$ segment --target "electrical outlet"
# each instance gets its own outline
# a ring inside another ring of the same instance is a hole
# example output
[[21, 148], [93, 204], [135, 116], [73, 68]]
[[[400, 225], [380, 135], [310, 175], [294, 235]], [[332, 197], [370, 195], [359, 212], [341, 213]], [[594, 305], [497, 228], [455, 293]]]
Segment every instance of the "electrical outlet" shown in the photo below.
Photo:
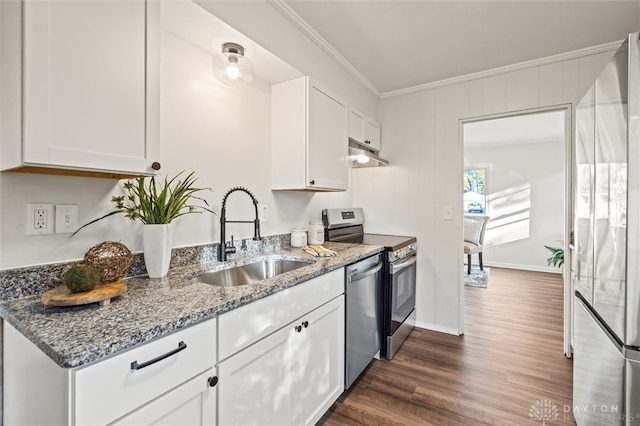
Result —
[[59, 233], [62, 234], [67, 233], [71, 233], [75, 232], [78, 228], [78, 206], [76, 205], [59, 204], [55, 206], [55, 233]]
[[53, 234], [54, 230], [54, 204], [31, 203], [27, 203], [26, 228], [26, 235], [42, 235]]
[[264, 204], [260, 204], [262, 205], [259, 205], [259, 220], [262, 222], [268, 222], [269, 220], [269, 206]]

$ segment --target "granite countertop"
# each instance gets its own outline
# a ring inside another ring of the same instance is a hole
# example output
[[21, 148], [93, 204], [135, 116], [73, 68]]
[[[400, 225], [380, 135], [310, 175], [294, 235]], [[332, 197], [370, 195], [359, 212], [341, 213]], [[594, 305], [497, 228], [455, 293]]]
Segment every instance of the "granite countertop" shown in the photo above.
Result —
[[[93, 362], [161, 336], [214, 317], [221, 314], [382, 251], [380, 246], [339, 243], [325, 243], [324, 247], [338, 251], [338, 257], [314, 257], [297, 248], [286, 248], [268, 252], [243, 256], [232, 255], [228, 262], [212, 262], [176, 268], [172, 268], [167, 276], [161, 279], [150, 279], [146, 277], [132, 277], [124, 280], [128, 287], [127, 292], [112, 301], [110, 305], [101, 307], [97, 303], [75, 307], [45, 309], [40, 300], [40, 296], [28, 296], [0, 303], [0, 316], [37, 346], [60, 366], [66, 368], [78, 367]], [[267, 257], [307, 261], [309, 265], [260, 282], [244, 286], [224, 288], [199, 282], [194, 277], [204, 273], [253, 262]]]

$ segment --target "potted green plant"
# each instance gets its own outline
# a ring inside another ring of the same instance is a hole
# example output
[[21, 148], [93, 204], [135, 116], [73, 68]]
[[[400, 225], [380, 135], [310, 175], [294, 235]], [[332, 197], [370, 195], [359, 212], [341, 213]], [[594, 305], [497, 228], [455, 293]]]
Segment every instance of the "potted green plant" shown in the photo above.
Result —
[[[184, 170], [169, 180], [166, 176], [163, 182], [158, 182], [155, 176], [135, 178], [126, 181], [123, 185], [126, 195], [112, 196], [111, 201], [115, 204], [116, 209], [84, 225], [74, 232], [72, 236], [87, 226], [113, 215], [123, 214], [132, 220], [139, 220], [144, 224], [143, 237], [143, 249], [146, 268], [150, 278], [161, 278], [167, 274], [171, 255], [171, 232], [170, 223], [176, 218], [187, 214], [209, 212], [214, 213], [205, 199], [194, 194], [211, 188], [201, 188], [195, 186], [196, 178], [193, 171], [183, 179], [179, 179]], [[198, 200], [202, 204], [192, 204], [192, 200]]]
[[552, 265], [560, 268], [564, 265], [564, 248], [552, 247], [545, 245], [544, 247], [551, 252], [551, 256], [547, 260], [548, 266]]

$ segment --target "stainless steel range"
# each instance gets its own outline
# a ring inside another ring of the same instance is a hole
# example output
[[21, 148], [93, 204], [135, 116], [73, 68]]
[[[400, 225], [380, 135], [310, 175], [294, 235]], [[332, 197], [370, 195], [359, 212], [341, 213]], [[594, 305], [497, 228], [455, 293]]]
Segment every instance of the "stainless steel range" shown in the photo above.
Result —
[[[322, 216], [325, 227], [325, 240], [335, 242], [344, 242], [385, 246], [382, 286], [382, 300], [377, 305], [382, 310], [378, 314], [379, 319], [380, 349], [381, 356], [391, 360], [395, 353], [413, 328], [415, 323], [415, 308], [417, 244], [415, 237], [374, 234], [364, 233], [364, 214], [362, 208], [351, 208], [347, 209], [326, 209], [322, 211]], [[349, 295], [347, 287], [347, 311], [349, 303]], [[347, 318], [347, 330], [349, 327], [349, 318]], [[347, 353], [349, 349], [347, 340]]]

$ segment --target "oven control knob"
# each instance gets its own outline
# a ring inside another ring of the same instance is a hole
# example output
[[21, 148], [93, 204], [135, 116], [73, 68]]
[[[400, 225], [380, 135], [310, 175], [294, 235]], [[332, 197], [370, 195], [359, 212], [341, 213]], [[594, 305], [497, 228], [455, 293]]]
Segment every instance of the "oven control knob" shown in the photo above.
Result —
[[394, 255], [395, 258], [398, 259], [404, 258], [404, 252], [400, 251], [396, 251]]

